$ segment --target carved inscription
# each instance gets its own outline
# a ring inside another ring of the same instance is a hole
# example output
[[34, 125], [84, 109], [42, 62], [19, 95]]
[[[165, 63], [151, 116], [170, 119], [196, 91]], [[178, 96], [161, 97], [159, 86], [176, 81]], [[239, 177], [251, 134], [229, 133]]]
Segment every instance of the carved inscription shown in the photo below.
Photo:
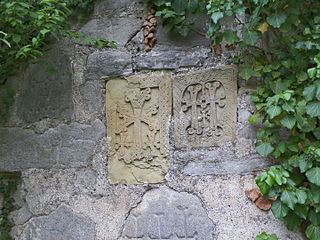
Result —
[[112, 181], [133, 184], [141, 184], [146, 182], [153, 183], [162, 181], [167, 170], [166, 163], [167, 150], [166, 149], [166, 140], [167, 124], [170, 112], [170, 92], [167, 96], [163, 93], [170, 91], [170, 79], [162, 74], [163, 80], [158, 76], [137, 75], [125, 79], [110, 80], [107, 85], [107, 131], [111, 141], [109, 151], [109, 170]]
[[235, 70], [231, 67], [220, 69], [213, 69], [185, 75], [177, 75], [174, 81], [174, 106], [175, 128], [175, 143], [176, 147], [199, 147], [218, 146], [227, 141], [232, 141], [235, 133], [236, 113], [236, 85]]
[[177, 193], [171, 190], [163, 188], [146, 196], [141, 204], [135, 209], [131, 213], [125, 225], [122, 235], [122, 239], [141, 239], [145, 240], [154, 239], [162, 240], [169, 239], [186, 239], [212, 239], [214, 230], [213, 225], [209, 218], [206, 216], [205, 212], [197, 198], [187, 193]]

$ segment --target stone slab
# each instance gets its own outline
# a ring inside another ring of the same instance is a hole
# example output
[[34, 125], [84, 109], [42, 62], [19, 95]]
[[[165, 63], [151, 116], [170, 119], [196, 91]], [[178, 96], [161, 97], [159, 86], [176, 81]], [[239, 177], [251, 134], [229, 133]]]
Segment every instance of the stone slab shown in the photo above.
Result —
[[85, 36], [93, 38], [104, 38], [110, 41], [115, 41], [118, 47], [124, 47], [127, 42], [136, 34], [140, 31], [142, 23], [142, 19], [135, 17], [131, 17], [121, 18], [115, 17], [117, 18], [97, 19], [92, 19], [80, 29], [80, 32], [83, 32]]
[[141, 203], [130, 212], [125, 224], [121, 239], [141, 239], [145, 240], [154, 239], [198, 239], [213, 240], [215, 236], [215, 225], [208, 216], [199, 199], [194, 195], [184, 192], [176, 192], [166, 187], [161, 187], [158, 189], [149, 191], [145, 194]]
[[91, 240], [96, 239], [96, 234], [95, 223], [90, 219], [82, 215], [74, 213], [71, 209], [63, 205], [47, 216], [42, 216], [31, 219], [26, 225], [26, 227], [22, 233], [20, 240], [81, 240]]
[[43, 134], [37, 134], [30, 130], [26, 130], [15, 128], [4, 128], [0, 129], [0, 171], [18, 171], [29, 168], [58, 168], [81, 167], [88, 166], [90, 158], [93, 154], [97, 143], [103, 136], [105, 133], [105, 128], [103, 123], [99, 120], [95, 120], [91, 125], [85, 125], [77, 123], [73, 123], [69, 125], [64, 124], [49, 130]]
[[90, 54], [87, 60], [87, 63], [85, 75], [86, 80], [98, 80], [103, 77], [108, 78], [121, 76], [128, 75], [132, 73], [132, 65], [131, 61], [132, 57], [130, 53], [124, 51], [116, 50], [107, 50], [105, 51], [101, 51]]
[[220, 146], [227, 142], [235, 140], [237, 109], [237, 86], [236, 69], [230, 66], [204, 70], [187, 74], [181, 74], [174, 77], [173, 84], [173, 94], [174, 98], [173, 102], [174, 120], [174, 140], [176, 148], [183, 148], [206, 147]]
[[62, 50], [55, 46], [54, 49], [43, 59], [37, 64], [31, 65], [28, 69], [25, 74], [22, 88], [17, 100], [17, 114], [19, 118], [28, 123], [34, 123], [47, 118], [56, 119], [64, 121], [71, 121], [73, 112], [72, 91], [72, 71], [69, 56]]
[[114, 79], [107, 82], [106, 89], [106, 105], [107, 135], [110, 140], [109, 147], [109, 176], [112, 183], [140, 184], [147, 183], [155, 183], [162, 182], [167, 171], [168, 133], [170, 114], [171, 116], [171, 79], [168, 73], [162, 72], [160, 73], [154, 73], [135, 75], [122, 79]]
[[188, 49], [175, 47], [156, 46], [152, 51], [148, 52], [144, 52], [137, 56], [136, 61], [136, 67], [139, 69], [149, 69], [153, 70], [170, 69], [177, 69], [183, 67], [198, 67], [202, 66], [205, 59], [209, 57], [210, 49], [206, 48], [198, 48]]

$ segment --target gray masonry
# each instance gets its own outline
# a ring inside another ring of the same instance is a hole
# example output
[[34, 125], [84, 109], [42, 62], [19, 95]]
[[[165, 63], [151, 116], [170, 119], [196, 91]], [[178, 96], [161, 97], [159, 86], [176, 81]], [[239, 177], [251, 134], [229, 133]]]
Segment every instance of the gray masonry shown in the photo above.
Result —
[[[21, 177], [15, 195], [15, 210], [9, 215], [14, 225], [11, 234], [15, 240], [102, 240], [141, 239], [253, 240], [260, 232], [276, 233], [280, 240], [303, 240], [298, 232], [290, 232], [268, 212], [258, 209], [245, 195], [245, 191], [257, 188], [254, 179], [257, 173], [272, 164], [272, 160], [261, 157], [255, 151], [255, 134], [258, 126], [249, 125], [247, 118], [256, 111], [250, 100], [250, 95], [260, 83], [238, 79], [230, 66], [234, 52], [223, 49], [222, 55], [215, 55], [210, 41], [192, 31], [186, 40], [175, 33], [166, 34], [159, 24], [156, 31], [157, 45], [149, 52], [144, 52], [142, 25], [149, 9], [143, 0], [100, 0], [95, 3], [94, 11], [88, 20], [74, 28], [91, 37], [105, 37], [118, 43], [118, 49], [103, 48], [98, 50], [91, 44], [62, 39], [42, 58], [40, 65], [34, 64], [11, 81], [16, 93], [16, 100], [11, 110], [8, 123], [0, 126], [0, 172], [20, 173]], [[120, 166], [126, 166], [125, 172], [135, 177], [133, 166], [138, 166], [149, 175], [144, 182], [134, 179], [126, 184], [112, 181], [124, 169]], [[108, 100], [113, 88], [105, 88], [111, 83], [118, 88], [125, 81], [129, 89], [117, 89], [124, 97], [113, 103]], [[157, 86], [164, 83], [158, 75], [165, 72], [166, 91], [157, 91]], [[113, 151], [117, 151], [119, 164], [113, 166], [109, 165]], [[162, 169], [161, 178], [155, 178], [150, 165], [155, 169]], [[165, 118], [160, 115], [159, 108], [165, 111]], [[115, 120], [111, 125], [106, 116]], [[196, 29], [203, 31], [201, 22]], [[180, 125], [181, 133], [174, 131]], [[133, 133], [141, 133], [142, 139]], [[163, 103], [172, 101], [174, 105]], [[200, 20], [205, 23], [205, 16]]]

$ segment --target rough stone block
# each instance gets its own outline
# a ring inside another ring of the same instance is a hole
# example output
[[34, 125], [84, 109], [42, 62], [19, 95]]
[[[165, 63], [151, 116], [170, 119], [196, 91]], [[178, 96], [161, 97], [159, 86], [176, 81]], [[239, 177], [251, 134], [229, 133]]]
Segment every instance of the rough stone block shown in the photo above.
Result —
[[61, 125], [56, 128], [51, 129], [41, 135], [37, 134], [30, 130], [26, 130], [14, 128], [6, 128], [0, 129], [0, 171], [19, 171], [28, 168], [58, 168], [79, 167], [88, 166], [90, 158], [93, 154], [97, 143], [105, 133], [105, 129], [104, 124], [99, 120], [92, 122], [92, 126], [75, 123], [68, 125]]
[[72, 73], [69, 56], [65, 54], [62, 50], [55, 48], [42, 61], [29, 67], [25, 74], [22, 90], [17, 99], [17, 116], [27, 123], [32, 123], [37, 122], [43, 119], [49, 118], [67, 121], [71, 120], [73, 111], [72, 94]]
[[132, 210], [125, 224], [121, 239], [200, 239], [213, 240], [215, 236], [215, 225], [208, 216], [199, 199], [193, 195], [183, 192], [179, 193], [162, 186], [161, 188], [147, 192], [144, 196], [142, 201], [136, 208]]
[[83, 32], [86, 36], [96, 38], [104, 38], [110, 41], [115, 41], [118, 47], [123, 47], [133, 36], [139, 32], [142, 24], [142, 20], [138, 18], [134, 17], [118, 18], [99, 19], [95, 19], [91, 20], [81, 28], [80, 32]]
[[161, 46], [155, 48], [151, 51], [147, 53], [143, 53], [136, 57], [136, 65], [138, 69], [150, 69], [154, 70], [165, 69], [177, 69], [181, 67], [192, 67], [198, 66], [198, 67], [203, 65], [203, 61], [209, 56], [210, 49], [204, 48], [196, 48], [188, 50], [183, 48], [161, 47]]
[[98, 80], [104, 77], [116, 77], [124, 75], [128, 75], [132, 73], [132, 65], [131, 60], [132, 56], [128, 53], [123, 51], [117, 50], [107, 50], [103, 51], [95, 52], [89, 55], [87, 62], [87, 68], [85, 74], [86, 80]]
[[47, 216], [42, 216], [31, 219], [27, 224], [20, 238], [22, 240], [64, 240], [91, 240], [96, 239], [96, 234], [95, 223], [90, 219], [82, 215], [75, 213], [66, 206], [62, 206]]
[[115, 0], [117, 1], [111, 0], [101, 0], [96, 2], [94, 12], [95, 15], [102, 15], [117, 16], [121, 15], [122, 16], [134, 13], [140, 13], [144, 11], [145, 9], [145, 2], [142, 0]]
[[234, 67], [223, 67], [221, 68], [211, 69], [188, 74], [177, 75], [173, 80], [174, 112], [174, 139], [176, 148], [208, 147], [219, 146], [227, 142], [235, 140], [236, 126], [237, 96], [237, 84], [236, 71]]
[[125, 79], [116, 79], [108, 81], [106, 88], [106, 108], [107, 130], [108, 137], [111, 139], [109, 147], [109, 173], [110, 179], [114, 183], [140, 184], [147, 183], [157, 183], [163, 181], [167, 170], [167, 156], [168, 126], [171, 113], [171, 80], [169, 74], [163, 73], [155, 73], [136, 75], [131, 76]]

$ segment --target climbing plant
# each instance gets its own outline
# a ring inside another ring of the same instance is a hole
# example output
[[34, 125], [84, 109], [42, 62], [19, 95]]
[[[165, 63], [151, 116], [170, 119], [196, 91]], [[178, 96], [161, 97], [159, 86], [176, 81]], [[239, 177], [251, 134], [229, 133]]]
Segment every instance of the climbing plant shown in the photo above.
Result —
[[7, 82], [10, 77], [16, 74], [33, 60], [43, 55], [48, 48], [48, 43], [63, 36], [73, 37], [80, 41], [94, 42], [97, 47], [110, 46], [115, 47], [114, 43], [103, 39], [87, 38], [78, 33], [71, 32], [69, 26], [70, 19], [77, 19], [83, 17], [92, 9], [94, 0], [66, 0], [62, 1], [58, 0], [1, 0], [0, 3], [0, 123], [5, 122], [9, 107], [13, 101], [14, 91], [8, 86]]
[[[278, 159], [279, 164], [260, 174], [256, 179], [257, 184], [262, 192], [266, 197], [275, 199], [272, 205], [272, 211], [275, 217], [284, 221], [290, 231], [300, 227], [307, 237], [312, 240], [320, 240], [320, 99], [320, 1], [316, 0], [200, 0], [146, 0], [157, 10], [156, 15], [160, 17], [166, 31], [176, 31], [185, 36], [192, 30], [198, 14], [205, 13], [208, 20], [202, 35], [212, 39], [212, 44], [218, 46], [225, 44], [232, 49], [236, 49], [240, 52], [233, 60], [239, 67], [239, 76], [244, 80], [256, 79], [261, 84], [251, 99], [256, 104], [257, 113], [248, 118], [251, 123], [261, 122], [263, 126], [257, 133], [256, 151], [263, 156], [268, 156]], [[241, 27], [237, 31], [224, 24], [226, 18], [231, 19]]]

